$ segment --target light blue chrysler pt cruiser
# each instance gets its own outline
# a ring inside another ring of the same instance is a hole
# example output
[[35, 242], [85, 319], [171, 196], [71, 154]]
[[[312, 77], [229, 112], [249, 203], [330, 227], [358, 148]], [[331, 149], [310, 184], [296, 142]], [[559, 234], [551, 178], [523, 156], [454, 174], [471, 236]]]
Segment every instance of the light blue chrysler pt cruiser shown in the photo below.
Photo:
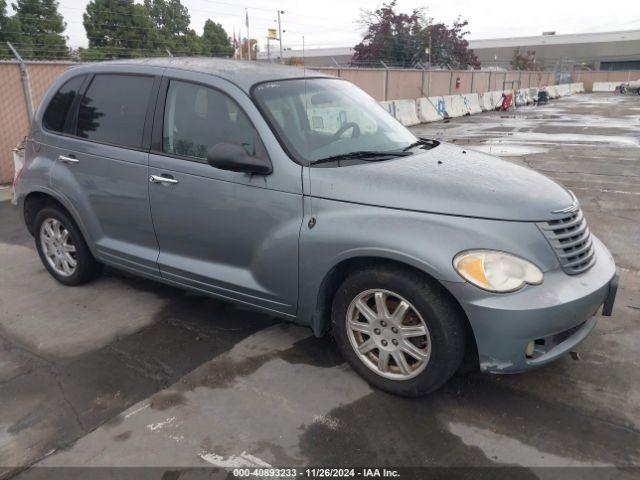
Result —
[[417, 138], [361, 90], [346, 81], [292, 67], [224, 60], [168, 58], [100, 63], [70, 68], [53, 83], [39, 107], [26, 142], [26, 163], [16, 183], [13, 202], [21, 209], [45, 268], [61, 283], [75, 287], [95, 278], [104, 264], [169, 284], [244, 305], [310, 326], [318, 336], [330, 331], [348, 363], [373, 386], [401, 395], [419, 396], [437, 389], [464, 365], [473, 365], [485, 372], [504, 373], [519, 372], [545, 364], [571, 350], [595, 328], [597, 314], [611, 315], [617, 284], [616, 266], [608, 249], [590, 232], [575, 196], [563, 186], [534, 171], [490, 156], [433, 140]]

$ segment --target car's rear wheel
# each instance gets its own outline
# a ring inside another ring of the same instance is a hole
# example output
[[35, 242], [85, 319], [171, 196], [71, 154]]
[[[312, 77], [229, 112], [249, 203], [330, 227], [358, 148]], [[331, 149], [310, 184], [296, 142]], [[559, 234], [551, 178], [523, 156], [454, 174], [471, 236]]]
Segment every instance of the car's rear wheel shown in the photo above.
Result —
[[407, 396], [420, 396], [436, 390], [453, 375], [462, 362], [465, 349], [465, 328], [463, 315], [442, 287], [430, 279], [414, 271], [393, 267], [374, 267], [356, 271], [348, 276], [339, 288], [334, 298], [332, 316], [334, 336], [343, 354], [352, 367], [372, 385], [392, 393]]
[[80, 231], [73, 220], [69, 217], [67, 213], [56, 207], [45, 207], [36, 215], [35, 224], [35, 240], [38, 253], [45, 267], [54, 278], [65, 285], [74, 286], [83, 284], [93, 279], [101, 273], [102, 265], [94, 259]]

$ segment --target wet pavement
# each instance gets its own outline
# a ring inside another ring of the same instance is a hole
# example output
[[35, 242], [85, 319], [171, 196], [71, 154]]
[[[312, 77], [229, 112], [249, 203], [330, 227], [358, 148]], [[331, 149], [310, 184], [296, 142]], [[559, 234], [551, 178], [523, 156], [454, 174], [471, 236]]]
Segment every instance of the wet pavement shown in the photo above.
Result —
[[[522, 466], [520, 477], [551, 478], [549, 467], [575, 467], [580, 476], [594, 467], [603, 477], [632, 478], [640, 471], [611, 469], [640, 465], [640, 168], [640, 98], [603, 95], [579, 95], [514, 112], [484, 114], [412, 128], [419, 135], [439, 138], [499, 155], [538, 170], [568, 185], [578, 196], [593, 232], [608, 245], [621, 269], [621, 284], [613, 317], [601, 319], [595, 331], [578, 349], [580, 361], [567, 357], [537, 371], [515, 376], [458, 375], [430, 397], [408, 400], [370, 389], [341, 359], [330, 338], [317, 339], [306, 329], [260, 314], [111, 271], [95, 282], [76, 290], [62, 287], [46, 274], [34, 250], [32, 240], [6, 201], [0, 204], [0, 463], [7, 476], [37, 461], [37, 467], [20, 474], [20, 478], [49, 478], [53, 467], [208, 467], [313, 465], [440, 466]], [[162, 470], [149, 472], [148, 478], [166, 478]], [[225, 470], [207, 472], [224, 479]]]

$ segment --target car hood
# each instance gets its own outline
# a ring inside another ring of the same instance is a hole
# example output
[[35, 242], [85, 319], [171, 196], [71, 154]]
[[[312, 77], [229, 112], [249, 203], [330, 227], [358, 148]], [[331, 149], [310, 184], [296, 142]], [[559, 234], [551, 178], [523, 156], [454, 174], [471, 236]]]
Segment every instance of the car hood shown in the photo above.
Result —
[[569, 206], [575, 201], [567, 189], [545, 176], [531, 169], [486, 154], [465, 149], [450, 144], [442, 143], [435, 148], [409, 156], [378, 162], [371, 162], [339, 167], [312, 167], [310, 187], [312, 196], [348, 202], [399, 209], [482, 218], [518, 221], [539, 221], [553, 218], [552, 212]]

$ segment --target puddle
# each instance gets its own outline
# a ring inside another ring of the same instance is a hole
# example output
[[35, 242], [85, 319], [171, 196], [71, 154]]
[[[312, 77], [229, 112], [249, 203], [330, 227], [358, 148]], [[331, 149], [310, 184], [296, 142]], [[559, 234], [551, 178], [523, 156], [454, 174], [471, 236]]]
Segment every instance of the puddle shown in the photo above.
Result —
[[501, 156], [522, 156], [540, 153], [545, 153], [549, 151], [549, 149], [545, 148], [526, 145], [510, 144], [488, 144], [484, 145], [471, 145], [466, 148], [484, 153]]
[[525, 465], [529, 467], [595, 467], [612, 466], [605, 463], [594, 461], [582, 461], [541, 451], [514, 438], [489, 430], [458, 422], [450, 422], [448, 426], [450, 432], [460, 438], [465, 445], [479, 448], [489, 458], [498, 463], [514, 465]]
[[[558, 144], [564, 144], [568, 143], [577, 144], [603, 143], [605, 144], [638, 147], [638, 140], [634, 138], [621, 136], [595, 135], [583, 134], [553, 133], [521, 132], [510, 132], [507, 134], [512, 142], [520, 140], [537, 143]], [[485, 143], [499, 143], [503, 140], [489, 140]]]

